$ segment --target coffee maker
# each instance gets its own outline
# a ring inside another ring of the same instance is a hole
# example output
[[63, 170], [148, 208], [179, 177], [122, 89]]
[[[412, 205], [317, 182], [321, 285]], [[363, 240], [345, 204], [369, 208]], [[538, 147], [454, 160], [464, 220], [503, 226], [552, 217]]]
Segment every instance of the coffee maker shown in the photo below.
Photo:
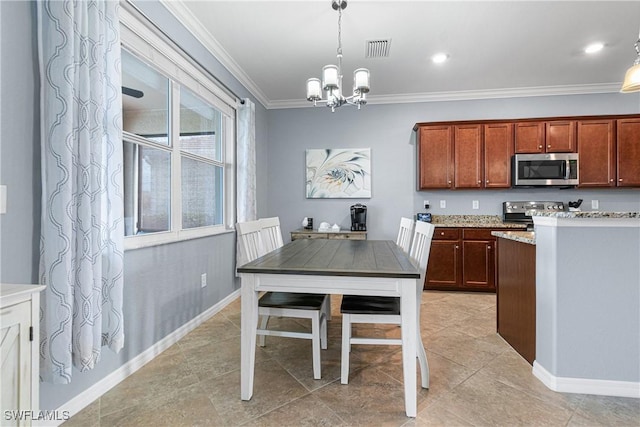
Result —
[[366, 231], [366, 218], [367, 208], [365, 205], [359, 204], [353, 205], [350, 207], [351, 215], [351, 231]]

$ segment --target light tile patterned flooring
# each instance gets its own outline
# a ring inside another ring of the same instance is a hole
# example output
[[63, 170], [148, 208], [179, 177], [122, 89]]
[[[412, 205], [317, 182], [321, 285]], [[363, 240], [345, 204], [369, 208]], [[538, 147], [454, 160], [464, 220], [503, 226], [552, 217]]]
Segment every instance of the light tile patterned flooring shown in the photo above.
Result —
[[[402, 380], [401, 349], [395, 346], [353, 346], [349, 385], [340, 385], [340, 297], [332, 297], [333, 318], [329, 323], [329, 348], [322, 351], [322, 380], [313, 380], [310, 344], [308, 340], [268, 337], [266, 348], [257, 348], [254, 395], [251, 401], [240, 401], [240, 303], [238, 299], [68, 421], [63, 426], [413, 426], [640, 426], [640, 399], [556, 393], [548, 389], [532, 375], [530, 365], [496, 334], [496, 297], [491, 294], [424, 292], [422, 306], [422, 334], [427, 351], [431, 376], [430, 389], [418, 391], [418, 417], [413, 419], [405, 417]], [[396, 326], [368, 326], [371, 332], [387, 335], [399, 334]], [[281, 323], [291, 327], [307, 328], [304, 320], [274, 319], [273, 324]]]

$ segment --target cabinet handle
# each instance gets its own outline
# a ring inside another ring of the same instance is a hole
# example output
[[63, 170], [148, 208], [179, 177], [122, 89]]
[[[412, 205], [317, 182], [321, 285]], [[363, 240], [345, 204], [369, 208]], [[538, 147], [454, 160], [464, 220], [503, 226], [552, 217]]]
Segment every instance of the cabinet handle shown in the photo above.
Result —
[[548, 145], [547, 148], [551, 148], [551, 145]]
[[487, 250], [491, 250], [491, 246], [487, 246]]
[[449, 179], [448, 184], [451, 184], [453, 182], [450, 180]]
[[610, 179], [610, 182], [614, 182], [614, 179]]
[[544, 147], [541, 145], [539, 145], [539, 149], [542, 149]]
[[443, 236], [445, 235], [445, 232], [441, 232], [440, 235]]
[[489, 184], [489, 180], [486, 180], [486, 184]]
[[622, 180], [620, 177], [619, 182], [623, 182], [623, 178]]
[[458, 245], [455, 245], [455, 248], [456, 250], [460, 248], [459, 247]]
[[481, 184], [481, 180], [478, 180], [478, 184]]

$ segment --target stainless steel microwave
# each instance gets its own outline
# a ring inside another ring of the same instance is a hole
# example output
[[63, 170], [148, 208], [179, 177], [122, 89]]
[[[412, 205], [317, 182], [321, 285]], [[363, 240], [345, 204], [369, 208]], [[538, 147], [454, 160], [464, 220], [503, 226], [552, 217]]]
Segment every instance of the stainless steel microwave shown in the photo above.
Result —
[[578, 153], [541, 153], [539, 154], [517, 154], [513, 156], [512, 167], [512, 185], [516, 187], [519, 186], [577, 186], [579, 182], [578, 177]]

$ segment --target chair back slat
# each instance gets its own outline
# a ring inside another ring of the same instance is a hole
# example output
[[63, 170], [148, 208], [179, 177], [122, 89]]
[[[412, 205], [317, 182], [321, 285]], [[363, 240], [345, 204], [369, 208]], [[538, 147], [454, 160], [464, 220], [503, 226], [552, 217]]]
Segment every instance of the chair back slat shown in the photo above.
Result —
[[245, 222], [236, 224], [237, 233], [240, 244], [240, 249], [243, 253], [244, 258], [248, 263], [267, 253], [263, 242], [261, 230], [262, 229], [262, 225], [259, 220], [254, 221]]
[[429, 223], [421, 221], [417, 221], [415, 225], [415, 230], [410, 253], [410, 257], [415, 264], [419, 266], [421, 277], [421, 283], [423, 283], [425, 278], [433, 234], [434, 234], [435, 226]]
[[404, 252], [408, 254], [410, 249], [411, 241], [414, 228], [414, 221], [408, 218], [402, 217], [401, 219], [400, 226], [396, 242], [396, 244], [402, 248]]
[[280, 217], [272, 217], [270, 218], [264, 218], [259, 220], [261, 228], [262, 238], [265, 250], [267, 253], [272, 251], [278, 248], [283, 246], [283, 241], [279, 218]]

